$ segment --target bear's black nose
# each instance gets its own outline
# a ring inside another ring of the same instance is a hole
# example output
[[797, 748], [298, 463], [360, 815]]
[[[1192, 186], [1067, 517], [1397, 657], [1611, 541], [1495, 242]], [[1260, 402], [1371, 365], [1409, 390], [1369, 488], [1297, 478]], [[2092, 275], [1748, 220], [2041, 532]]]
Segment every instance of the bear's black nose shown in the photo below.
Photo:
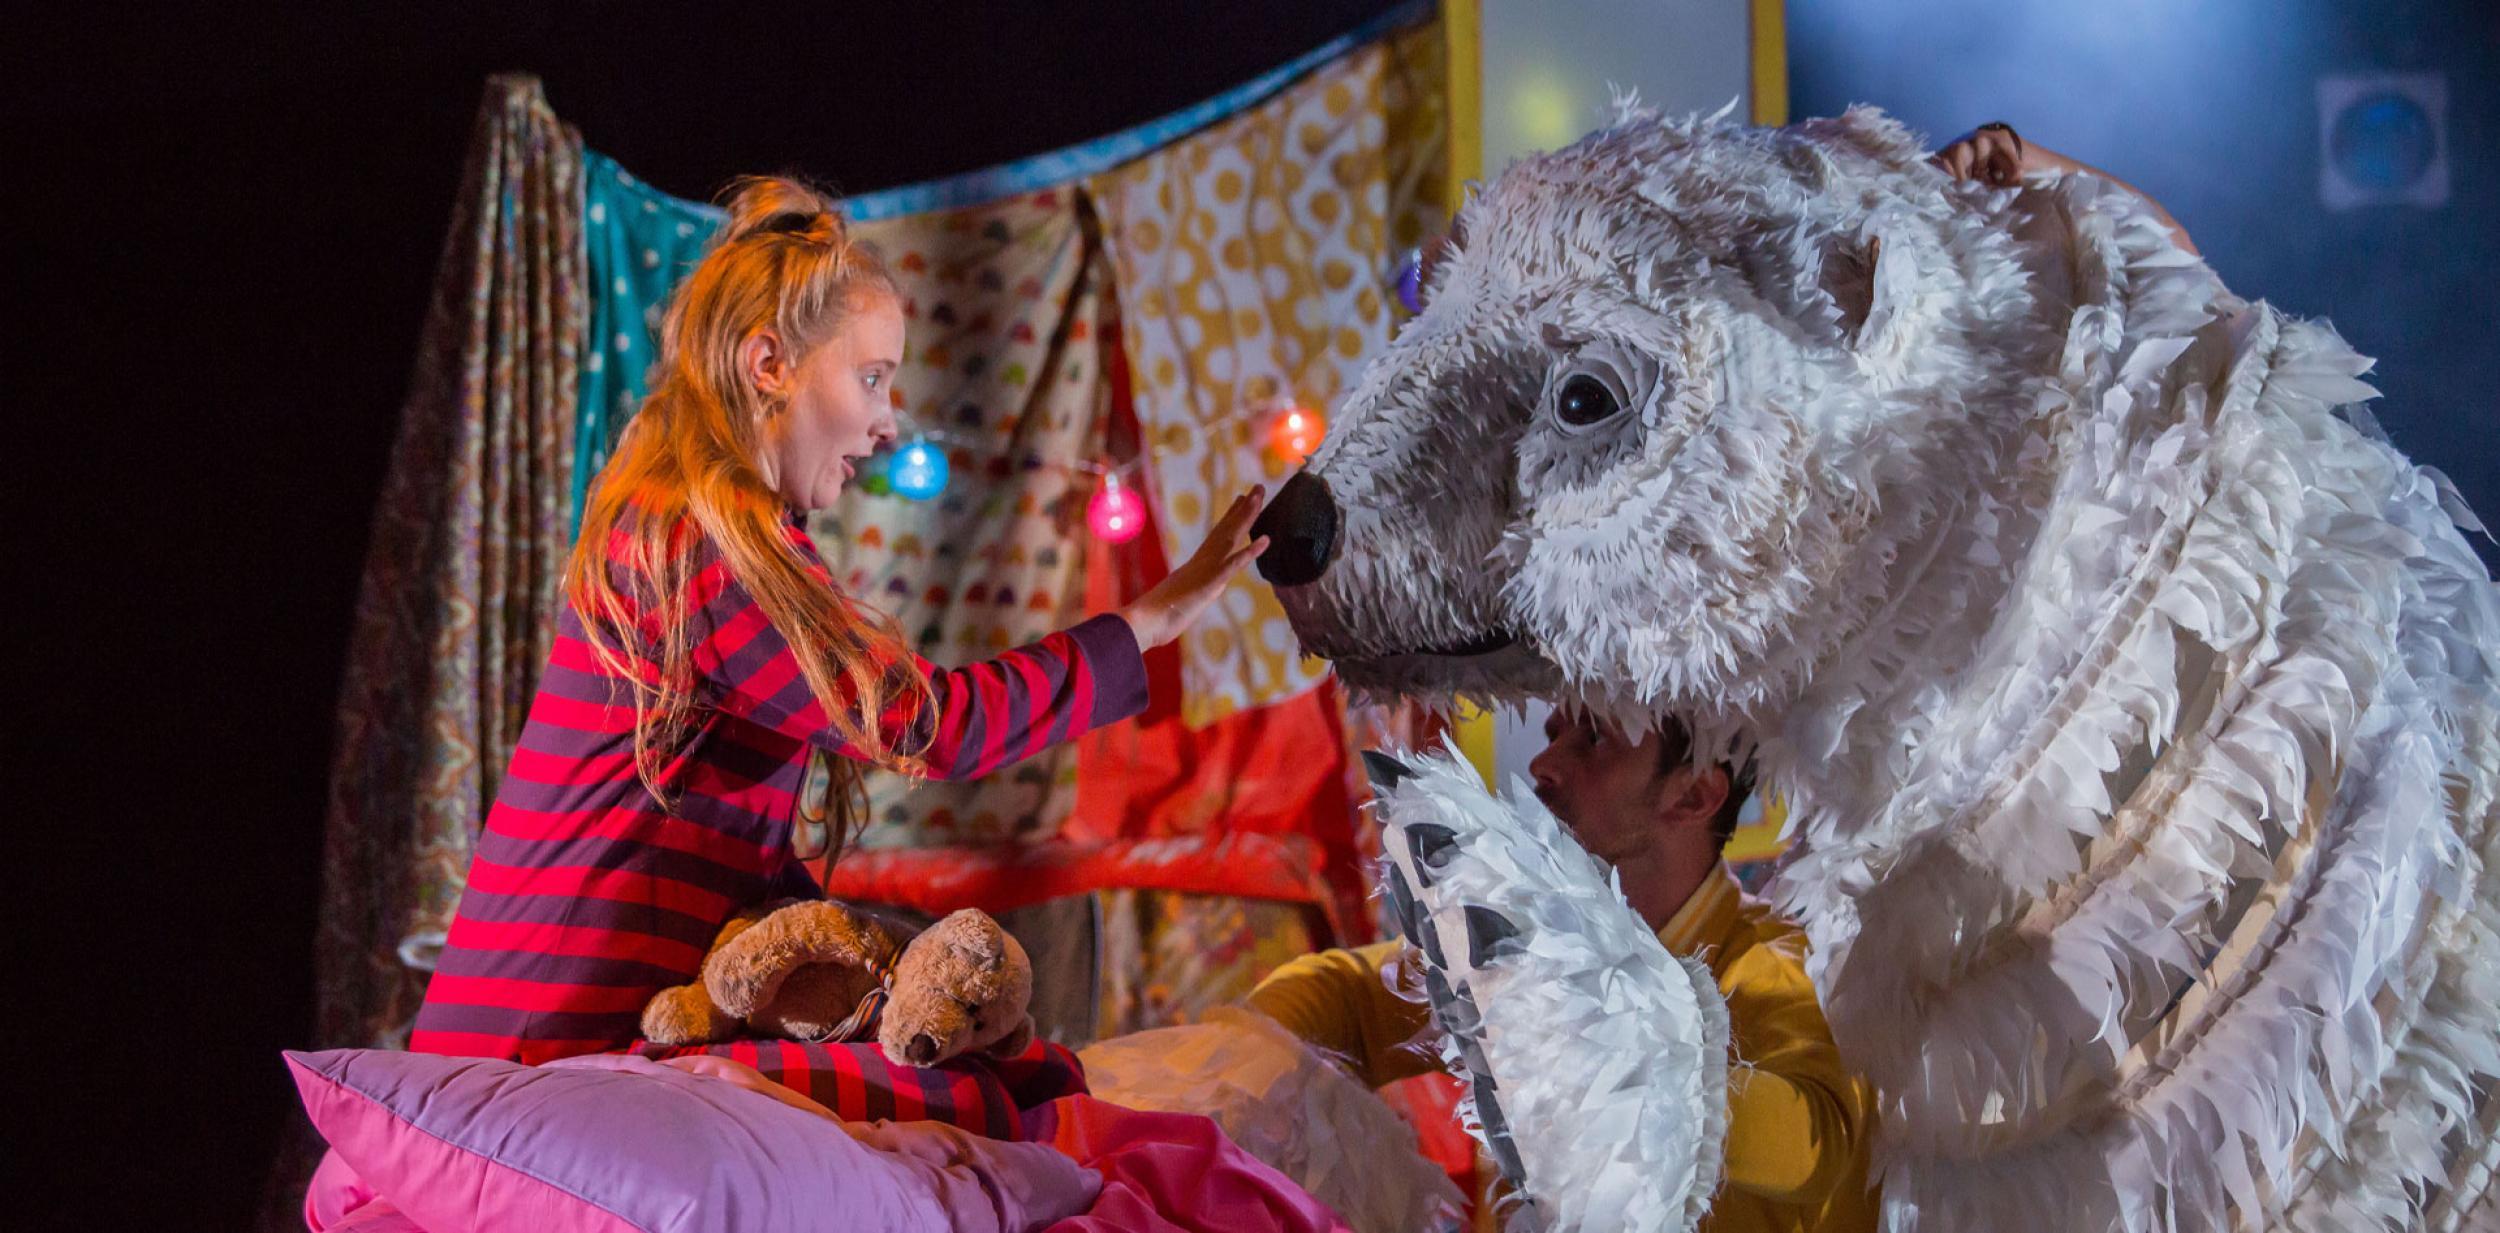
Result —
[[1338, 511], [1324, 480], [1306, 471], [1293, 476], [1277, 493], [1253, 523], [1251, 536], [1268, 538], [1270, 544], [1258, 560], [1258, 568], [1267, 581], [1276, 586], [1303, 586], [1321, 577], [1332, 559], [1338, 530]]
[[916, 1034], [911, 1038], [906, 1047], [906, 1060], [915, 1065], [925, 1065], [934, 1060], [938, 1051], [938, 1044], [934, 1037], [925, 1032]]

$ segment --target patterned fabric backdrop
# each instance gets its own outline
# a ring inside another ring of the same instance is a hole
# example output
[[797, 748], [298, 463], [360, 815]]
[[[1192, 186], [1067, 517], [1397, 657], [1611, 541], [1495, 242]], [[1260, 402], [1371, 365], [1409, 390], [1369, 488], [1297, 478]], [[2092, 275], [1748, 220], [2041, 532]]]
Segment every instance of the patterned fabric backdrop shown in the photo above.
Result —
[[[1137, 413], [1144, 428], [1165, 545], [1176, 556], [1201, 540], [1233, 494], [1256, 482], [1281, 482], [1295, 463], [1263, 447], [1268, 419], [1289, 403], [1331, 410], [1393, 328], [1389, 281], [1402, 253], [1439, 220], [1445, 150], [1440, 31], [1430, 24], [1400, 32], [1330, 63], [1258, 107], [1093, 180], [1114, 262]], [[1273, 593], [1245, 576], [1184, 640], [1184, 718], [1193, 726], [1300, 693], [1324, 676], [1325, 665], [1303, 657]]]
[[463, 885], [474, 833], [495, 793], [550, 643], [552, 602], [569, 535], [578, 347], [586, 322], [580, 137], [552, 114], [535, 79], [499, 76], [488, 83], [372, 534], [342, 686], [324, 852], [324, 900], [316, 954], [320, 1041], [333, 1046], [400, 1042]]
[[[809, 526], [843, 586], [894, 616], [922, 654], [945, 666], [976, 661], [1072, 624], [1083, 616], [1084, 509], [1094, 478], [1071, 467], [1099, 456], [1105, 389], [1100, 363], [1104, 269], [1080, 222], [1075, 195], [1055, 188], [980, 207], [855, 224], [857, 235], [881, 250], [904, 296], [908, 353], [891, 389], [906, 436], [929, 431], [949, 456], [952, 479], [941, 496], [923, 503], [858, 485]], [[908, 784], [890, 774], [870, 777], [872, 820], [853, 854], [960, 846], [991, 850], [1047, 840], [1070, 813], [1075, 774], [1073, 746], [1052, 750], [977, 782]], [[845, 884], [839, 869], [824, 872], [837, 895]]]
[[[924, 505], [861, 490], [812, 525], [845, 584], [891, 612], [932, 660], [965, 663], [1066, 625], [1083, 613], [1088, 556], [1083, 507], [1114, 397], [1130, 390], [1164, 552], [1194, 546], [1223, 496], [1287, 468], [1257, 447], [1272, 399], [1331, 400], [1390, 330], [1387, 283], [1397, 256], [1438, 219], [1443, 152], [1438, 28], [1401, 16], [1393, 31], [1321, 63], [1229, 120], [1095, 178], [978, 206], [857, 223], [886, 254], [907, 299], [911, 352], [894, 392], [907, 423], [942, 434], [956, 477], [946, 494]], [[384, 1042], [402, 1034], [462, 886], [470, 848], [527, 708], [582, 491], [644, 390], [658, 307], [708, 239], [719, 212], [643, 186], [555, 119], [534, 79], [491, 82], [373, 538], [343, 692], [327, 841], [320, 971], [324, 1044]], [[1127, 814], [1107, 809], [1078, 843], [1058, 842], [1076, 810], [1074, 752], [1063, 749], [972, 785], [872, 782], [872, 825], [828, 885], [835, 892], [932, 907], [979, 901], [997, 907], [1109, 885], [1324, 901], [1342, 929], [1361, 893], [1343, 842], [1342, 794], [1307, 797], [1324, 817], [1269, 820], [1237, 836], [1223, 817], [1191, 827], [1181, 785]], [[1298, 657], [1272, 596], [1245, 582], [1179, 651], [1179, 720], [1190, 727], [1304, 694], [1320, 669]], [[1166, 748], [1185, 767], [1264, 744], [1240, 733]], [[1184, 831], [1196, 858], [1185, 877], [1157, 855]], [[1114, 796], [1122, 769], [1107, 760], [1093, 775]]]
[[570, 496], [570, 527], [577, 531], [590, 485], [604, 466], [617, 435], [648, 393], [649, 371], [656, 361], [660, 317], [670, 293], [703, 254], [723, 217], [720, 211], [657, 191], [596, 151], [583, 152], [583, 231], [591, 299], [590, 320], [581, 353], [579, 413]]
[[1309, 905], [1278, 900], [1139, 889], [1102, 892], [1097, 1039], [1199, 1020], [1210, 1010], [1237, 1003], [1278, 966], [1323, 944]]

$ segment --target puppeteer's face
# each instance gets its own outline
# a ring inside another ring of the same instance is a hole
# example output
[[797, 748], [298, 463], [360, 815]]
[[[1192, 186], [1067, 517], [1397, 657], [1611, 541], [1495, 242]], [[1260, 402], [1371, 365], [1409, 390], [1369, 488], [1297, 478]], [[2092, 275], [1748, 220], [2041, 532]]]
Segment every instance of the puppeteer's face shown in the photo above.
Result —
[[764, 471], [781, 497], [796, 508], [811, 510], [831, 507], [855, 472], [855, 463], [897, 437], [890, 384], [902, 360], [906, 327], [894, 296], [880, 292], [861, 292], [842, 328], [801, 358], [792, 373], [789, 403], [765, 422], [760, 444]]
[[1567, 719], [1559, 710], [1546, 720], [1547, 747], [1529, 764], [1536, 794], [1587, 851], [1609, 865], [1619, 864], [1657, 842], [1663, 777], [1660, 772], [1662, 738], [1654, 729], [1633, 740], [1596, 721]]

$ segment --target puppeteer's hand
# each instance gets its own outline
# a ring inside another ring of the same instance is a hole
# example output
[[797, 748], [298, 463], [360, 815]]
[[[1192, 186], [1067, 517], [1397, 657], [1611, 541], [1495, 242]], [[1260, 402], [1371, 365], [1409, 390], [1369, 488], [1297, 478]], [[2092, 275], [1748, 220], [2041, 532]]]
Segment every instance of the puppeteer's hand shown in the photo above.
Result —
[[1141, 650], [1149, 650], [1174, 640], [1198, 618], [1233, 577], [1267, 547], [1267, 538], [1249, 539], [1248, 531], [1264, 503], [1264, 486], [1258, 486], [1236, 498], [1195, 552], [1170, 574], [1120, 612], [1137, 637]]
[[2184, 227], [2150, 194], [2094, 166], [2025, 139], [2004, 123], [1983, 124], [1934, 154], [1930, 161], [1958, 179], [1975, 180], [1992, 186], [2007, 187], [2018, 184], [2024, 176], [2037, 173], [2089, 174], [2117, 185], [2143, 200], [2180, 248], [2193, 256], [2200, 253]]
[[1990, 123], [1976, 128], [1938, 151], [1930, 160], [1958, 179], [1974, 180], [1999, 187], [2015, 185], [2024, 172], [2033, 169], [2025, 162], [2028, 151], [2021, 137], [2010, 127], [2001, 123]]

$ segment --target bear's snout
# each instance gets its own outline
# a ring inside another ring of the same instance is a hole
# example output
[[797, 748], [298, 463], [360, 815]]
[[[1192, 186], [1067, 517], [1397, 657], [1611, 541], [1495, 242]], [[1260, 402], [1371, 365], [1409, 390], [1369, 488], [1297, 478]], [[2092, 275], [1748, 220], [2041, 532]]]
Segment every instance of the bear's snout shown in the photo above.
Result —
[[926, 1065], [935, 1060], [939, 1050], [939, 1042], [930, 1033], [920, 1032], [913, 1035], [905, 1047], [906, 1060], [913, 1065]]

